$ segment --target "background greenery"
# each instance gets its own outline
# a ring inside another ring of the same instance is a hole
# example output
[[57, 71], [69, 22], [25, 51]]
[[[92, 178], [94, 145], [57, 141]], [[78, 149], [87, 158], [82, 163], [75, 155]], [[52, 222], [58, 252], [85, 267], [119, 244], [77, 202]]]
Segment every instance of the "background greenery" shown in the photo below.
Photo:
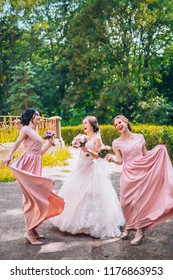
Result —
[[[169, 154], [172, 162], [173, 162], [173, 126], [169, 126], [163, 125], [159, 126], [157, 125], [147, 125], [142, 124], [138, 125], [132, 125], [132, 132], [137, 133], [141, 133], [144, 135], [146, 142], [148, 151], [149, 150], [150, 150], [159, 144], [163, 144], [166, 145]], [[117, 132], [113, 126], [114, 125], [100, 125], [100, 131], [103, 143], [107, 145], [112, 145], [112, 141], [119, 136], [118, 132]], [[71, 143], [74, 137], [78, 134], [83, 133], [82, 127], [83, 126], [80, 125], [76, 126], [72, 126], [62, 127], [62, 137], [66, 144], [71, 145]]]
[[47, 116], [59, 115], [62, 119], [62, 125], [75, 125], [81, 123], [81, 118], [87, 114], [97, 115], [100, 124], [111, 123], [115, 114], [124, 113], [132, 121], [138, 123], [172, 124], [173, 118], [173, 18], [173, 0], [68, 0], [0, 0], [0, 115], [12, 114], [19, 115], [21, 111], [29, 106], [35, 107]]

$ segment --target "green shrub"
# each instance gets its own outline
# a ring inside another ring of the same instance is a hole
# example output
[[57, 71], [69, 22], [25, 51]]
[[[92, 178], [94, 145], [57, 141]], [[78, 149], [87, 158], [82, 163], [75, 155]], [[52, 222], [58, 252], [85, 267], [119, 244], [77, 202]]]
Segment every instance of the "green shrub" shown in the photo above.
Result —
[[6, 126], [5, 128], [1, 127], [3, 128], [0, 128], [0, 143], [4, 143], [15, 142], [19, 134], [19, 129], [15, 128], [17, 127], [12, 126], [8, 125], [10, 126]]
[[65, 144], [70, 145], [71, 145], [73, 139], [76, 135], [84, 133], [82, 127], [82, 125], [77, 125], [79, 126], [73, 126], [61, 127], [61, 131], [62, 137], [65, 142]]
[[16, 180], [16, 179], [11, 170], [9, 167], [0, 167], [0, 182], [11, 182]]
[[56, 151], [51, 154], [49, 153], [45, 153], [42, 158], [42, 161], [43, 167], [48, 166], [50, 167], [58, 165], [60, 166], [64, 166], [68, 165], [67, 161], [66, 160], [72, 157], [71, 156], [71, 155], [67, 147], [65, 148], [61, 148], [60, 150]]
[[[16, 126], [8, 125], [4, 127], [2, 127], [0, 129], [0, 143], [8, 143], [15, 142], [19, 134], [20, 128], [14, 127]], [[46, 128], [43, 128], [38, 130], [39, 135], [42, 137], [43, 134], [46, 130]]]
[[146, 140], [148, 150], [152, 149], [154, 147], [159, 144], [163, 144], [166, 145], [169, 154], [172, 161], [173, 161], [173, 127], [171, 126], [164, 126], [146, 125], [139, 125], [133, 127], [133, 131], [136, 133], [142, 133], [144, 136]]

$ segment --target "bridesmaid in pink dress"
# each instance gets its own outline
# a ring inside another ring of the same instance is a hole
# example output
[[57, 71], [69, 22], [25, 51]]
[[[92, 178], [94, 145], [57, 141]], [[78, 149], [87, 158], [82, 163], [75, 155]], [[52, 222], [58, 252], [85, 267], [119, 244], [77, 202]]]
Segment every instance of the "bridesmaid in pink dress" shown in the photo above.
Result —
[[[40, 115], [34, 108], [30, 108], [23, 112], [21, 118], [21, 122], [23, 126], [20, 131], [19, 137], [18, 138], [12, 147], [7, 158], [4, 160], [4, 164], [7, 164], [12, 170], [16, 178], [23, 193], [23, 205], [25, 228], [25, 239], [33, 245], [40, 245], [43, 243], [37, 239], [45, 238], [37, 233], [36, 228], [45, 220], [51, 217], [58, 215], [62, 212], [64, 207], [64, 203], [63, 199], [53, 193], [52, 190], [54, 186], [54, 180], [46, 178], [41, 176], [42, 170], [42, 156], [51, 146], [54, 140], [53, 138], [48, 140], [48, 144], [43, 148], [42, 147], [44, 142], [35, 130], [40, 122]], [[10, 163], [12, 156], [16, 150], [23, 141], [24, 152], [22, 156], [16, 160]]]
[[126, 240], [129, 236], [130, 230], [135, 230], [136, 232], [134, 239], [131, 242], [132, 245], [138, 245], [141, 243], [145, 230], [152, 228], [164, 222], [173, 215], [173, 171], [171, 162], [165, 146], [163, 145], [159, 145], [147, 152], [145, 139], [142, 134], [132, 133], [130, 124], [128, 119], [122, 115], [118, 115], [113, 120], [114, 128], [122, 135], [113, 141], [112, 145], [115, 155], [107, 155], [107, 160], [119, 164], [124, 164], [120, 180], [120, 200], [123, 212], [125, 218], [126, 226], [121, 238]]

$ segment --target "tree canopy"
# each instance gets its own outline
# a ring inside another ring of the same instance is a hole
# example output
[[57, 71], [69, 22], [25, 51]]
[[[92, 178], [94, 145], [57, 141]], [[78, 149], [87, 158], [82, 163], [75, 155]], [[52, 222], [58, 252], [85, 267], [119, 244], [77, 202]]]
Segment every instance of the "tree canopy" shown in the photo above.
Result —
[[81, 122], [81, 118], [87, 114], [96, 115], [101, 123], [110, 123], [115, 114], [124, 114], [132, 121], [142, 123], [172, 124], [173, 118], [173, 81], [172, 77], [173, 61], [172, 57], [173, 51], [173, 0], [68, 0], [0, 0], [0, 114], [19, 114], [28, 106], [37, 107], [45, 116], [59, 115], [63, 120], [63, 124], [77, 124]]

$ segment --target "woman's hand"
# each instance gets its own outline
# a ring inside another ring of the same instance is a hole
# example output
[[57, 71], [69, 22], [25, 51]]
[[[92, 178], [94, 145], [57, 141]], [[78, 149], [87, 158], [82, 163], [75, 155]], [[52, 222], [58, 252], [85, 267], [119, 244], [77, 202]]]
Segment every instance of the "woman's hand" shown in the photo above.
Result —
[[108, 162], [112, 162], [118, 165], [119, 165], [123, 164], [123, 160], [121, 154], [119, 150], [115, 150], [114, 153], [115, 151], [115, 155], [108, 154], [106, 155], [106, 159]]
[[47, 139], [48, 143], [47, 141], [46, 147], [45, 145], [42, 150], [41, 155], [44, 155], [51, 146], [55, 146], [56, 145], [54, 141], [54, 136], [50, 137], [52, 138]]
[[107, 154], [106, 157], [105, 157], [108, 162], [114, 162], [114, 156], [110, 154]]
[[57, 145], [55, 143], [54, 135], [53, 137], [52, 135], [52, 137], [48, 139], [49, 144], [53, 146]]
[[111, 147], [107, 145], [101, 145], [98, 150], [98, 152], [101, 152], [103, 150], [111, 150]]
[[2, 166], [6, 166], [10, 163], [11, 159], [11, 156], [6, 157], [4, 160], [3, 160], [1, 164]]

